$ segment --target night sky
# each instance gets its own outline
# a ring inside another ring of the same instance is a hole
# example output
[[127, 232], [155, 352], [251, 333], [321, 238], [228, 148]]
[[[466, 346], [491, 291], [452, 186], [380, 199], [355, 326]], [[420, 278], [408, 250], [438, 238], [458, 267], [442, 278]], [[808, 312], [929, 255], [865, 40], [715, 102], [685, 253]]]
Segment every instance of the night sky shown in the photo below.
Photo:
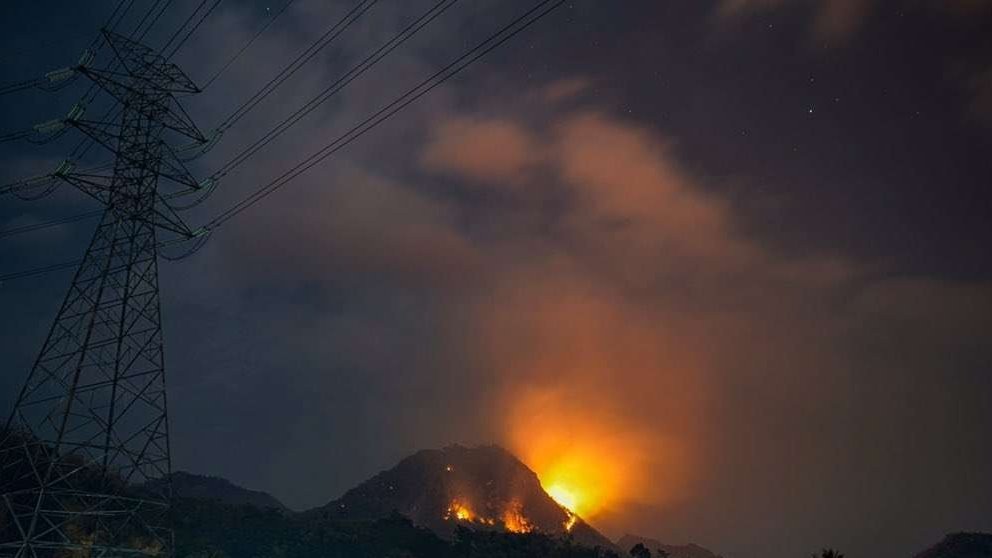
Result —
[[[834, 0], [588, 1], [568, 3], [382, 126], [220, 228], [195, 256], [161, 266], [174, 466], [269, 491], [297, 510], [321, 504], [415, 450], [452, 444], [502, 443], [542, 475], [568, 456], [596, 466], [588, 478], [602, 489], [588, 509], [589, 521], [613, 537], [630, 531], [673, 543], [696, 542], [732, 558], [803, 556], [830, 545], [854, 556], [910, 556], [952, 531], [992, 529], [992, 263], [987, 246], [992, 236], [992, 2], [985, 0]], [[535, 3], [464, 0], [222, 182], [214, 197], [183, 216], [196, 227], [328, 142]], [[191, 169], [205, 177], [435, 2], [384, 0], [232, 130]], [[0, 67], [5, 84], [75, 63], [117, 2], [6, 1], [0, 20]], [[202, 130], [209, 131], [348, 10], [353, 1], [296, 0], [290, 9], [205, 92], [182, 100]], [[42, 343], [71, 277], [62, 272], [0, 284], [0, 408], [9, 408]], [[225, 0], [175, 58], [195, 82], [205, 83], [282, 2]], [[79, 258], [96, 223], [91, 220], [0, 239], [0, 274]], [[86, 90], [82, 80], [56, 93], [28, 92], [0, 97], [0, 134], [62, 116]], [[0, 196], [0, 230], [95, 209], [85, 195], [66, 187], [35, 203]], [[0, 183], [49, 171], [80, 138], [70, 134], [47, 145], [0, 143]], [[198, 2], [176, 0], [147, 41], [160, 46]], [[122, 29], [132, 28], [151, 2], [138, 0]]]

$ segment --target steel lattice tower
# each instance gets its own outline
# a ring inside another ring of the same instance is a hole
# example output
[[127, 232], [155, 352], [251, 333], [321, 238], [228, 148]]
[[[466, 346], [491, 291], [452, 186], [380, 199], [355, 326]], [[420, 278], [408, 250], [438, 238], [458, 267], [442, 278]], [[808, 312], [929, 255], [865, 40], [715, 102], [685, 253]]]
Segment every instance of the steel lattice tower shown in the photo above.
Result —
[[[204, 138], [174, 98], [176, 94], [199, 92], [195, 85], [175, 66], [151, 49], [105, 30], [103, 39], [113, 51], [115, 62], [111, 69], [76, 68], [119, 102], [124, 109], [118, 122], [98, 122], [81, 119], [81, 110], [74, 110], [62, 124], [77, 128], [117, 156], [112, 176], [75, 174], [66, 164], [55, 175], [101, 202], [106, 208], [39, 355], [20, 394], [0, 442], [0, 556], [18, 557], [171, 555], [173, 544], [168, 515], [171, 496], [169, 435], [158, 274], [158, 253], [163, 234], [182, 240], [196, 236], [177, 216], [168, 202], [178, 195], [199, 189], [166, 139], [168, 135], [180, 135], [202, 144]], [[187, 188], [167, 195], [159, 191], [160, 177]]]

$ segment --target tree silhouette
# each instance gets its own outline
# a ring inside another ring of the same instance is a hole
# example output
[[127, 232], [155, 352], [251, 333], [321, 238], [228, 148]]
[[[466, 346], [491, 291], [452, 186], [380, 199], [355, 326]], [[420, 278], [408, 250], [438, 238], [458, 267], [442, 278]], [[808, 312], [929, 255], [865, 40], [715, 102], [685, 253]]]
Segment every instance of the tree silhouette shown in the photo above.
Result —
[[827, 549], [823, 549], [819, 556], [815, 554], [812, 555], [812, 558], [844, 558], [844, 554], [841, 553], [834, 549], [831, 548]]
[[632, 558], [652, 558], [650, 550], [645, 547], [643, 543], [638, 543], [630, 549], [629, 553]]

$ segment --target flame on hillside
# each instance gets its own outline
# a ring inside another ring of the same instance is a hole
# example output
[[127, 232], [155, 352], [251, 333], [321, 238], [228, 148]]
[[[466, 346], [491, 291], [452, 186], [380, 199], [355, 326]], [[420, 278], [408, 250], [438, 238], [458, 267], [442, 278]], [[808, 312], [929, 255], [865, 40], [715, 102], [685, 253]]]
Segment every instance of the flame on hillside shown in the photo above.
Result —
[[444, 518], [446, 520], [473, 521], [476, 519], [476, 515], [468, 505], [458, 500], [453, 500], [449, 505], [446, 511]]
[[566, 532], [571, 532], [578, 520], [578, 516], [573, 513], [569, 512], [568, 517], [564, 523], [564, 528]]
[[508, 531], [516, 533], [527, 533], [533, 531], [534, 527], [522, 513], [522, 507], [519, 502], [513, 501], [504, 511], [502, 517], [503, 524]]
[[502, 512], [493, 516], [481, 515], [475, 512], [471, 505], [467, 501], [460, 499], [455, 499], [450, 502], [443, 517], [444, 521], [455, 521], [482, 526], [503, 526], [507, 531], [515, 533], [528, 533], [534, 531], [534, 526], [531, 522], [523, 513], [522, 505], [515, 500], [506, 505]]
[[649, 501], [656, 504], [672, 497], [674, 486], [667, 486], [648, 474], [659, 462], [664, 463], [674, 479], [684, 475], [680, 467], [676, 467], [674, 448], [663, 439], [621, 413], [613, 413], [606, 402], [581, 399], [569, 392], [532, 390], [514, 395], [509, 416], [509, 440], [513, 449], [523, 462], [536, 472], [546, 492], [572, 515], [589, 520], [610, 509], [621, 508], [626, 501]]

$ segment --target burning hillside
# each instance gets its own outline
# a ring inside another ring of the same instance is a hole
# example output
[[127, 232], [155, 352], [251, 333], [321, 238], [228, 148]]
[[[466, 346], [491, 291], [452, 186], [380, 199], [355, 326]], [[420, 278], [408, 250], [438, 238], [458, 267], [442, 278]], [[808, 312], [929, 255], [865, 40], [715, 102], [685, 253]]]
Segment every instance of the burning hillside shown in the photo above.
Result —
[[441, 450], [424, 450], [404, 459], [395, 467], [379, 474], [349, 491], [343, 497], [314, 512], [333, 519], [372, 519], [384, 517], [396, 511], [410, 518], [415, 524], [428, 528], [442, 536], [449, 537], [459, 525], [475, 529], [502, 530], [519, 533], [536, 532], [558, 535], [571, 534], [579, 543], [612, 547], [611, 542], [546, 493], [535, 473], [508, 452], [496, 446], [470, 448], [450, 446]]

